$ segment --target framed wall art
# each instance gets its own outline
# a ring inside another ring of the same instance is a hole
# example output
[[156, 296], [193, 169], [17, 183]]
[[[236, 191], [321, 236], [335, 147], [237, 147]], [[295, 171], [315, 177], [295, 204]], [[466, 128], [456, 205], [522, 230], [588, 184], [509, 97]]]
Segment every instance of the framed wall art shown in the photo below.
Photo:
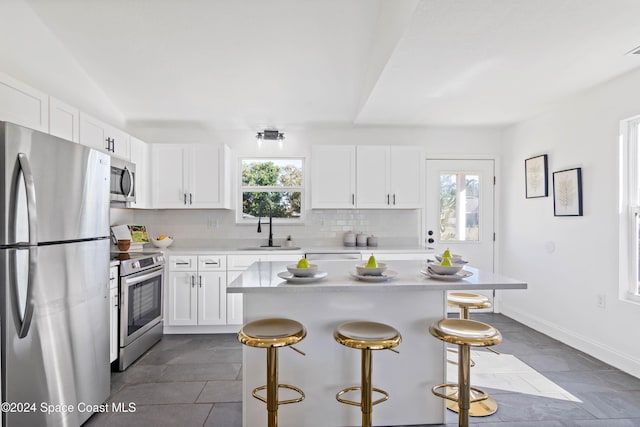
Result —
[[525, 172], [526, 194], [526, 198], [548, 197], [548, 170], [547, 155], [545, 154], [534, 157], [525, 160]]
[[581, 168], [567, 169], [569, 170], [558, 171], [553, 173], [554, 207], [554, 216], [583, 216], [581, 169]]

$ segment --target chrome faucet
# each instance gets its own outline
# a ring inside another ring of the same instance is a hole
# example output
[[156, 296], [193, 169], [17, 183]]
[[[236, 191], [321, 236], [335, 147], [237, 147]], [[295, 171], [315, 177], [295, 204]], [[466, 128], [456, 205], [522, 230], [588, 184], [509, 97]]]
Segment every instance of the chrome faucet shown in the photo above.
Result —
[[[280, 245], [275, 245], [273, 244], [272, 221], [272, 208], [270, 203], [268, 203], [269, 211], [269, 231], [268, 244], [266, 245], [261, 245], [261, 247], [280, 247]], [[262, 232], [261, 225], [262, 210], [264, 204], [260, 204], [259, 218], [257, 232], [260, 233]]]

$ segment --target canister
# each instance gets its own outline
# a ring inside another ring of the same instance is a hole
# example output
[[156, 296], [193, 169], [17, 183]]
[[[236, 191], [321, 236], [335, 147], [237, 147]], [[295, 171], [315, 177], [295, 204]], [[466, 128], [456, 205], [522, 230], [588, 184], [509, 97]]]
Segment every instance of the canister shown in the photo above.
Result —
[[344, 233], [343, 239], [343, 243], [345, 247], [352, 247], [356, 246], [356, 237], [355, 233], [354, 233], [350, 231]]

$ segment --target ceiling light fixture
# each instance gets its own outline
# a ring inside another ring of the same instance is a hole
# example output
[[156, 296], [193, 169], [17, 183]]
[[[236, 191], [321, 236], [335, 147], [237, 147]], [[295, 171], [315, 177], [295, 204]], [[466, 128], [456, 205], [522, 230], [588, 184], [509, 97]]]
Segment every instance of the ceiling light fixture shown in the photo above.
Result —
[[261, 132], [257, 132], [256, 137], [259, 140], [281, 140], [285, 139], [285, 137], [284, 133], [280, 132], [277, 130], [266, 130], [266, 129]]

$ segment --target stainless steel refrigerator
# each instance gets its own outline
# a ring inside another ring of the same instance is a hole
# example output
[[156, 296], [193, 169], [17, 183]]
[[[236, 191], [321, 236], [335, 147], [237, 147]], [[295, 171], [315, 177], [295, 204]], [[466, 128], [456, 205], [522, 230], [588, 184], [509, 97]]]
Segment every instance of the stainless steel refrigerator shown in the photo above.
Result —
[[110, 392], [109, 331], [108, 297], [109, 285], [109, 190], [110, 156], [89, 148], [46, 134], [0, 121], [0, 162], [3, 166], [0, 187], [0, 261], [2, 278], [0, 295], [2, 402], [3, 427], [26, 426], [78, 426], [93, 414], [84, 410], [85, 405], [104, 403]]

